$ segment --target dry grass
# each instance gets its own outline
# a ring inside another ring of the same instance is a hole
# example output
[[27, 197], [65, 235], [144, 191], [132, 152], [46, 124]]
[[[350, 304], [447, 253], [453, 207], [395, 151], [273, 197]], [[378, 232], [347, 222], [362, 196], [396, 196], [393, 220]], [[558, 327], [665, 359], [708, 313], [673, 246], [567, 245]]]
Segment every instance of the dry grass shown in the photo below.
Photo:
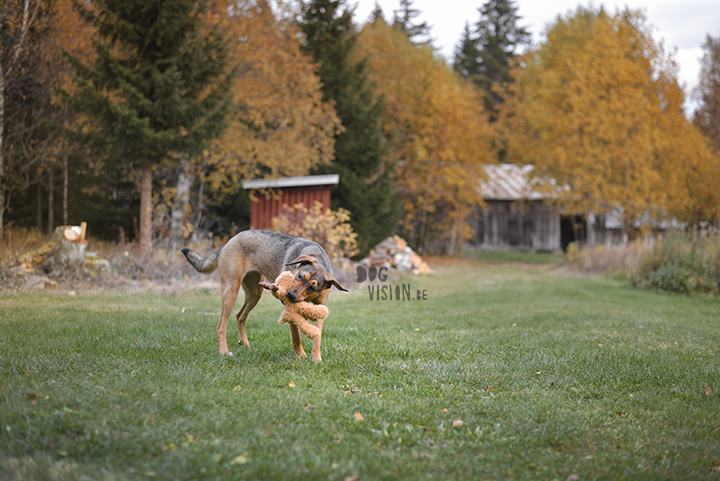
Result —
[[700, 292], [712, 295], [720, 295], [720, 233], [716, 228], [699, 228], [686, 231], [667, 231], [662, 235], [638, 239], [624, 246], [603, 245], [579, 248], [572, 244], [568, 249], [567, 258], [572, 267], [586, 273], [621, 274], [629, 279], [636, 287], [655, 289], [685, 293]]

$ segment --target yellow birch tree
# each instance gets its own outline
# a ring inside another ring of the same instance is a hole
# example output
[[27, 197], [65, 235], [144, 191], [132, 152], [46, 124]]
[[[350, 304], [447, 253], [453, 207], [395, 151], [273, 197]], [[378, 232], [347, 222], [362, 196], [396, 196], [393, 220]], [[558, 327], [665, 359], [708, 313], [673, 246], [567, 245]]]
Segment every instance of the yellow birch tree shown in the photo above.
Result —
[[379, 18], [364, 27], [358, 39], [356, 55], [367, 60], [369, 78], [384, 101], [383, 128], [390, 152], [389, 159], [396, 165], [395, 182], [403, 213], [401, 227], [404, 235], [422, 251], [432, 250], [452, 253], [455, 244], [471, 235], [466, 219], [482, 201], [477, 188], [484, 177], [482, 165], [492, 161], [490, 128], [482, 104], [482, 95], [469, 83], [464, 82], [450, 71], [443, 59], [437, 58], [430, 45], [414, 45], [401, 30], [390, 26]]
[[224, 133], [202, 157], [202, 168], [206, 170], [209, 187], [218, 193], [238, 191], [240, 180], [251, 178], [306, 175], [314, 165], [329, 163], [332, 158], [334, 145], [333, 136], [341, 127], [332, 105], [322, 101], [321, 85], [312, 61], [300, 51], [300, 37], [297, 29], [274, 14], [267, 0], [241, 0], [233, 2], [217, 1], [212, 15], [226, 16], [227, 33], [233, 40], [231, 46], [232, 56], [239, 66], [233, 88], [237, 107], [231, 115], [230, 124]]
[[677, 82], [677, 69], [673, 60], [651, 36], [650, 29], [641, 11], [624, 10], [611, 15], [602, 10], [596, 11], [580, 8], [574, 15], [560, 19], [547, 33], [547, 40], [535, 51], [520, 59], [512, 72], [516, 82], [510, 86], [500, 121], [508, 147], [508, 157], [517, 163], [534, 163], [538, 172], [552, 178], [561, 186], [560, 201], [568, 212], [604, 214], [615, 209], [623, 210], [626, 225], [649, 215], [655, 218], [677, 215], [681, 220], [717, 219], [717, 204], [706, 187], [718, 174], [711, 161], [712, 155], [705, 142], [684, 116], [682, 108], [684, 95]]

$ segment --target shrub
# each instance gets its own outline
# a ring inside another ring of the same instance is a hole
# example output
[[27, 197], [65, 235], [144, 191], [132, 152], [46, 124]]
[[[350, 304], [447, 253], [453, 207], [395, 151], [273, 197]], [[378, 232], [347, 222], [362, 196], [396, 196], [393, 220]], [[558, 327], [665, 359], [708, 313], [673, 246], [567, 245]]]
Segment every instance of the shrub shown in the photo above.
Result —
[[342, 208], [336, 211], [332, 211], [328, 209], [323, 212], [322, 204], [316, 201], [310, 210], [301, 203], [294, 206], [283, 206], [280, 210], [278, 216], [273, 219], [272, 230], [288, 235], [305, 238], [315, 241], [323, 247], [333, 263], [340, 264], [342, 259], [351, 257], [357, 254], [357, 234], [353, 232], [352, 228], [349, 222], [350, 213]]
[[698, 292], [714, 295], [720, 294], [720, 233], [717, 229], [700, 226], [691, 230], [669, 230], [659, 236], [642, 238], [624, 246], [601, 245], [579, 248], [575, 244], [568, 245], [567, 258], [571, 265], [585, 272], [624, 273], [636, 287], [649, 289], [658, 289], [675, 292], [686, 293]]
[[687, 231], [670, 231], [664, 236], [647, 243], [637, 257], [635, 264], [628, 274], [635, 286], [647, 288], [655, 288], [683, 293], [700, 292], [716, 295], [720, 293], [720, 234], [716, 229], [703, 226]]

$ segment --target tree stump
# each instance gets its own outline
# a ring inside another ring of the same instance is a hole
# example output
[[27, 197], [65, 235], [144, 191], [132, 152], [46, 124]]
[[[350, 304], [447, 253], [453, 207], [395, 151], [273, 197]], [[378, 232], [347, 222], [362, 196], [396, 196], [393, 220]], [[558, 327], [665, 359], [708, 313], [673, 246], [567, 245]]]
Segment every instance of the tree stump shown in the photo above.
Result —
[[60, 226], [56, 228], [49, 242], [37, 249], [24, 254], [20, 259], [21, 266], [28, 272], [40, 269], [51, 274], [72, 273], [81, 267], [85, 259], [87, 246], [86, 235], [86, 223], [82, 222], [81, 226]]

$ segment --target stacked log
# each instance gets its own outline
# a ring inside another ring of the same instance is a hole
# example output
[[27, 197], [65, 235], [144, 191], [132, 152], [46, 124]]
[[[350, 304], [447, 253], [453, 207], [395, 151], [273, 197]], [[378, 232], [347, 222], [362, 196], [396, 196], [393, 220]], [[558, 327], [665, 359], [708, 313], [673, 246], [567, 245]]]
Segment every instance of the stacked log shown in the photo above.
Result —
[[373, 267], [385, 267], [389, 269], [396, 269], [401, 273], [425, 274], [430, 273], [430, 267], [421, 257], [410, 248], [405, 240], [396, 235], [387, 238], [381, 242], [371, 250], [369, 256], [359, 263], [367, 268]]

